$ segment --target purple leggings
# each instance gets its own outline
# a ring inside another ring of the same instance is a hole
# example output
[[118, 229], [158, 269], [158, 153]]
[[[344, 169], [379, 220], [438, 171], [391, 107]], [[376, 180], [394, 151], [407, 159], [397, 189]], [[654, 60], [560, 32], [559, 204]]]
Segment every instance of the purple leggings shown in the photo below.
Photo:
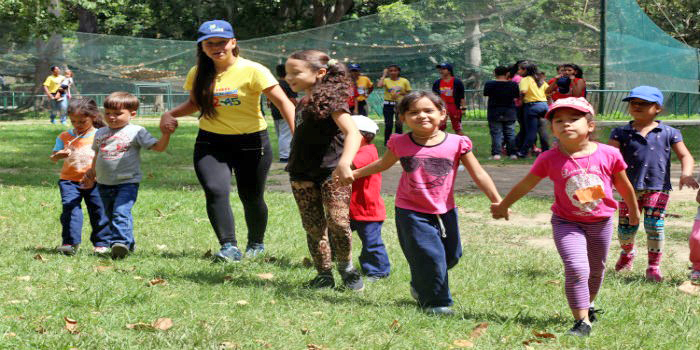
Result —
[[590, 295], [596, 295], [601, 286], [605, 270], [605, 264], [613, 232], [613, 219], [609, 218], [602, 221], [590, 223], [575, 222], [553, 215], [551, 220], [555, 245], [563, 262], [565, 270], [565, 290], [570, 309], [588, 309], [590, 305]]

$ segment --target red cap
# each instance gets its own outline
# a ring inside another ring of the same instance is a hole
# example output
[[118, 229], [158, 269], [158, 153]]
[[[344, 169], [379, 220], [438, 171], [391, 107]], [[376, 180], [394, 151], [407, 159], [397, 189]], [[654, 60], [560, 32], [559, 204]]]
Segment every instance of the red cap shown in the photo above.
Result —
[[566, 98], [558, 99], [550, 106], [549, 110], [545, 115], [546, 120], [550, 120], [553, 112], [558, 109], [565, 108], [571, 108], [585, 113], [589, 113], [594, 116], [595, 114], [593, 107], [584, 97], [568, 97]]

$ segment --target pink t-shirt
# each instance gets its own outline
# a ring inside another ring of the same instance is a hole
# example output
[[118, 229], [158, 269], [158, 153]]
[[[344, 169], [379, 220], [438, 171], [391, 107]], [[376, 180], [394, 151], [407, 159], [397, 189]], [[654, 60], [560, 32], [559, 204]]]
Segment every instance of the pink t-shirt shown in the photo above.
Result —
[[[619, 206], [612, 193], [613, 175], [625, 170], [627, 166], [617, 148], [596, 142], [598, 148], [592, 155], [573, 158], [556, 148], [547, 151], [538, 156], [529, 173], [543, 178], [548, 176], [554, 184], [555, 201], [551, 208], [554, 214], [570, 221], [591, 222], [601, 221], [611, 216]], [[597, 199], [593, 197], [586, 201], [581, 201], [578, 195], [585, 195], [595, 191], [587, 191], [583, 189], [594, 189], [598, 186], [602, 187], [604, 198]]]
[[393, 134], [387, 144], [387, 148], [399, 158], [403, 170], [397, 190], [395, 206], [401, 208], [429, 214], [442, 214], [454, 208], [455, 206], [453, 194], [454, 182], [459, 161], [461, 156], [472, 150], [472, 142], [468, 137], [451, 134], [446, 134], [444, 141], [439, 144], [431, 146], [420, 145], [414, 142], [410, 134]]

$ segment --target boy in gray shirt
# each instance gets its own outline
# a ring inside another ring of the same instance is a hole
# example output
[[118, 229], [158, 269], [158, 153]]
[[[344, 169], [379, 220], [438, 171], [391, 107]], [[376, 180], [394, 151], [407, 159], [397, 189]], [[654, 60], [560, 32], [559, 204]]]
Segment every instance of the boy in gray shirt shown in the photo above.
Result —
[[86, 174], [83, 182], [85, 187], [91, 187], [96, 181], [98, 191], [103, 202], [106, 214], [109, 219], [112, 233], [110, 239], [112, 259], [122, 259], [134, 249], [133, 220], [131, 210], [137, 198], [139, 184], [142, 178], [142, 173], [140, 167], [140, 150], [144, 148], [160, 152], [164, 151], [168, 146], [170, 134], [164, 133], [160, 140], [153, 137], [146, 129], [141, 126], [130, 124], [130, 120], [136, 115], [139, 104], [138, 98], [126, 92], [114, 92], [107, 97], [104, 102], [106, 127], [101, 128], [96, 132], [92, 148], [96, 153], [92, 167]]

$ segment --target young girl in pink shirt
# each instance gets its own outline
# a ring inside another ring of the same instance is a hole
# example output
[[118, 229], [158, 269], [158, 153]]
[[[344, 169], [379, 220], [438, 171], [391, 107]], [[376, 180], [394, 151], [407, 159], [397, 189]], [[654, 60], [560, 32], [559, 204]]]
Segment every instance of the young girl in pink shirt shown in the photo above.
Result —
[[449, 307], [453, 304], [448, 283], [448, 270], [456, 265], [462, 254], [456, 207], [453, 196], [454, 182], [460, 160], [464, 165], [475, 182], [492, 203], [498, 203], [501, 199], [491, 178], [483, 169], [472, 152], [472, 143], [469, 137], [442, 132], [439, 127], [446, 117], [446, 109], [441, 98], [430, 92], [416, 91], [408, 94], [399, 102], [398, 111], [400, 121], [412, 129], [410, 133], [392, 135], [387, 144], [387, 150], [383, 157], [352, 173], [355, 179], [384, 171], [400, 160], [403, 169], [395, 200], [395, 215], [400, 245], [409, 264], [411, 273], [411, 294], [427, 314], [453, 314]]
[[552, 132], [559, 142], [557, 148], [544, 152], [537, 158], [528, 175], [515, 186], [500, 204], [492, 205], [493, 218], [508, 218], [508, 208], [531, 190], [545, 177], [549, 177], [554, 184], [555, 201], [552, 207], [552, 224], [554, 241], [565, 267], [565, 290], [569, 305], [576, 322], [567, 334], [578, 336], [588, 336], [597, 311], [593, 306], [593, 302], [602, 283], [606, 260], [613, 230], [612, 216], [619, 205], [612, 195], [612, 186], [616, 189], [626, 202], [635, 207], [630, 209], [628, 216], [630, 223], [638, 224], [639, 219], [634, 192], [625, 172], [626, 164], [617, 148], [591, 141], [591, 136], [595, 128], [593, 107], [582, 97], [570, 97], [555, 101], [545, 118], [551, 121]]

